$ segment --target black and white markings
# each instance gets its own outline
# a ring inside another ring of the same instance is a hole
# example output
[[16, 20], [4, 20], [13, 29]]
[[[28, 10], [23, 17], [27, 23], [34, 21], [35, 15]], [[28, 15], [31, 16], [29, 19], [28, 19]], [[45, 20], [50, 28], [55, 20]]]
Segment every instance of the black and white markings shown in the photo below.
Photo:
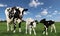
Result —
[[[44, 24], [44, 31], [43, 32], [44, 35], [46, 31], [46, 35], [48, 35], [47, 29], [48, 30], [48, 27], [51, 26], [51, 33], [53, 30], [54, 29], [55, 33], [56, 33], [56, 28], [55, 28], [54, 21], [50, 20], [49, 21], [46, 21], [46, 19], [43, 19], [39, 22]], [[52, 29], [52, 28], [54, 28]]]
[[[9, 7], [8, 9], [7, 7], [5, 11], [7, 23], [7, 31], [9, 31], [9, 22], [10, 24], [13, 20], [14, 26], [14, 31], [13, 32], [15, 33], [16, 26], [16, 22], [18, 22], [19, 26], [19, 32], [21, 32], [21, 23], [23, 16], [24, 11], [28, 11], [29, 10], [21, 7]], [[12, 28], [11, 27], [11, 29], [12, 29]]]

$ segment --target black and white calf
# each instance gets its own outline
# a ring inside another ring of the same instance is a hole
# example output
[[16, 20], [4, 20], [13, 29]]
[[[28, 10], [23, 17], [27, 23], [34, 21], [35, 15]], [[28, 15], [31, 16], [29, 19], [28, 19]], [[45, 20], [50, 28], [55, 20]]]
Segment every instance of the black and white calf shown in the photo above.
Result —
[[56, 34], [56, 30], [55, 26], [54, 21], [51, 20], [47, 21], [45, 20], [47, 19], [43, 19], [39, 22], [44, 24], [44, 29], [43, 33], [44, 35], [46, 31], [46, 35], [48, 35], [48, 32], [47, 31], [49, 26], [51, 26], [51, 33], [53, 30], [53, 28]]
[[36, 22], [31, 18], [27, 18], [26, 21], [26, 35], [29, 30], [29, 34], [31, 35], [32, 29], [34, 31], [34, 35], [36, 35], [35, 29], [36, 27]]
[[18, 22], [19, 26], [19, 32], [21, 32], [21, 23], [24, 11], [27, 11], [29, 9], [25, 9], [20, 7], [9, 7], [8, 9], [7, 7], [5, 11], [7, 23], [7, 31], [9, 31], [9, 25], [12, 21], [14, 24], [13, 23], [14, 27], [14, 30], [13, 30], [12, 25], [11, 23], [11, 31], [12, 29], [14, 33], [15, 33], [16, 26], [16, 22]]

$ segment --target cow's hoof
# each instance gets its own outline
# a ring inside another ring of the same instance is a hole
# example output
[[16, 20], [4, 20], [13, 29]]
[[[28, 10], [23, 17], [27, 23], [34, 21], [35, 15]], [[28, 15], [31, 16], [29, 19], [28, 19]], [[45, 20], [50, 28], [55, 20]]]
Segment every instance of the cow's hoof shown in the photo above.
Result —
[[37, 33], [33, 34], [36, 35], [36, 34]]
[[9, 32], [9, 30], [6, 31]]
[[21, 32], [21, 30], [18, 31]]
[[13, 31], [13, 29], [10, 30]]
[[14, 29], [13, 33], [17, 32], [15, 31]]
[[48, 33], [45, 34], [48, 35]]
[[46, 32], [43, 32], [43, 36], [45, 33]]
[[56, 31], [55, 32], [56, 34]]
[[30, 33], [29, 33], [30, 35], [32, 34]]
[[25, 32], [26, 34], [28, 33], [26, 32]]
[[19, 32], [21, 32], [21, 28], [19, 28]]

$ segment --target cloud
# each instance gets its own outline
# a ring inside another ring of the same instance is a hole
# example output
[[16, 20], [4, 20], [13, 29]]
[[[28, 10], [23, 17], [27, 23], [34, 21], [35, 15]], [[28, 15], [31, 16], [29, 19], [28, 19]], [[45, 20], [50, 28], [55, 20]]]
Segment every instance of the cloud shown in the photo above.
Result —
[[41, 18], [41, 15], [37, 15], [34, 17]]
[[43, 9], [42, 7], [41, 10]]
[[7, 5], [5, 4], [0, 4], [0, 7], [7, 7]]
[[47, 17], [52, 17], [52, 15], [47, 15]]
[[53, 15], [60, 14], [60, 12], [57, 10], [55, 10], [53, 14]]
[[60, 13], [60, 12], [58, 13], [59, 15]]
[[48, 13], [47, 9], [45, 9], [40, 13], [43, 15], [47, 15]]
[[24, 15], [26, 15], [30, 13], [31, 12], [24, 12]]
[[58, 11], [57, 10], [53, 11], [57, 13]]
[[51, 8], [52, 8], [52, 6], [48, 7]]
[[38, 2], [38, 0], [32, 0], [29, 4], [30, 7], [36, 7], [40, 5], [41, 5], [45, 4], [42, 2]]
[[56, 15], [58, 12], [56, 9], [53, 14], [52, 12], [53, 15]]

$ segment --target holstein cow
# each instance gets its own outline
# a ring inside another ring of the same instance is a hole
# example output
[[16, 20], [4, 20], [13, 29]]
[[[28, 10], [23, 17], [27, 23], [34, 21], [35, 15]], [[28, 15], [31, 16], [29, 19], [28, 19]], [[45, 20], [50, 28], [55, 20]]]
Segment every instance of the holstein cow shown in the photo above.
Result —
[[29, 9], [25, 9], [21, 7], [9, 7], [11, 8], [6, 8], [5, 12], [6, 16], [7, 24], [7, 31], [9, 31], [9, 26], [12, 21], [14, 24], [14, 31], [12, 28], [12, 23], [11, 26], [11, 31], [12, 29], [15, 34], [16, 25], [16, 22], [18, 22], [19, 26], [19, 32], [21, 32], [21, 23], [24, 11], [27, 11]]
[[36, 21], [35, 21], [31, 18], [27, 18], [26, 21], [26, 35], [29, 30], [29, 34], [31, 35], [32, 29], [34, 31], [34, 35], [36, 35], [35, 29], [36, 27]]
[[55, 26], [54, 21], [51, 20], [47, 21], [45, 20], [47, 19], [43, 19], [39, 22], [44, 24], [44, 29], [43, 33], [44, 35], [46, 31], [46, 35], [48, 35], [48, 32], [47, 31], [49, 26], [51, 26], [51, 33], [53, 30], [53, 28], [56, 34], [56, 30]]

